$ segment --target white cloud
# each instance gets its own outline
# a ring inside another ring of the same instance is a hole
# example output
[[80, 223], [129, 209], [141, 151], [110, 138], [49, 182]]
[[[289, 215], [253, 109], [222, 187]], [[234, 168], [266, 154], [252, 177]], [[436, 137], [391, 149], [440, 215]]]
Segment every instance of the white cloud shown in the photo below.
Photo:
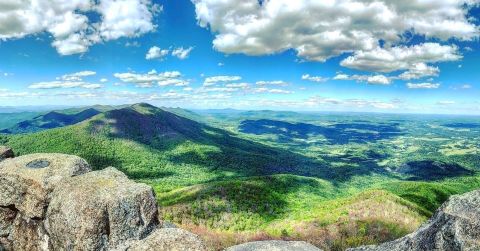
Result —
[[249, 84], [247, 83], [233, 83], [231, 84], [226, 84], [225, 87], [232, 88], [240, 88], [242, 89], [249, 88]]
[[160, 86], [185, 86], [189, 85], [189, 81], [181, 79], [165, 79], [167, 80], [162, 80], [157, 83]]
[[318, 76], [310, 76], [309, 74], [305, 74], [303, 75], [302, 76], [302, 80], [306, 80], [314, 82], [319, 82], [317, 83], [324, 82], [325, 82], [329, 80], [329, 78], [326, 78]]
[[460, 87], [462, 89], [471, 89], [472, 87], [473, 86], [469, 84], [465, 84]]
[[440, 71], [439, 67], [435, 67], [429, 66], [424, 63], [418, 63], [413, 65], [408, 71], [404, 72], [398, 76], [400, 79], [405, 80], [418, 79], [426, 77], [430, 77], [434, 76], [435, 77], [439, 75]]
[[401, 70], [413, 70], [421, 64], [451, 61], [456, 61], [461, 59], [462, 57], [459, 53], [457, 45], [441, 45], [437, 43], [425, 43], [408, 47], [406, 46], [399, 46], [388, 48], [377, 48], [373, 50], [366, 51], [360, 50], [354, 53], [354, 55], [348, 57], [341, 62], [342, 66], [359, 70], [379, 72], [391, 72]]
[[256, 85], [265, 86], [270, 85], [283, 86], [287, 86], [288, 84], [289, 83], [280, 80], [276, 80], [274, 81], [258, 81], [257, 80]]
[[406, 84], [407, 88], [412, 89], [438, 89], [440, 86], [440, 84], [436, 83], [408, 83]]
[[108, 79], [104, 78], [101, 78], [100, 81], [101, 83], [105, 83], [108, 82]]
[[391, 80], [387, 77], [383, 75], [375, 75], [373, 76], [369, 76], [366, 81], [371, 84], [389, 85], [391, 82]]
[[447, 100], [443, 101], [439, 101], [435, 104], [444, 106], [453, 105], [457, 103], [454, 101]]
[[162, 51], [162, 49], [156, 46], [154, 46], [150, 48], [145, 57], [148, 60], [158, 59], [162, 60], [164, 57], [168, 55], [169, 51], [170, 50], [164, 49]]
[[273, 89], [262, 87], [261, 88], [257, 88], [253, 89], [253, 93], [263, 93], [280, 94], [290, 94], [294, 93], [291, 91], [280, 89]]
[[48, 89], [69, 88], [76, 88], [95, 89], [99, 89], [103, 87], [101, 84], [94, 84], [86, 82], [81, 82], [55, 81], [52, 81], [48, 82], [41, 82], [32, 84], [27, 88], [34, 89]]
[[206, 78], [203, 85], [206, 86], [210, 86], [215, 85], [219, 83], [226, 82], [230, 82], [237, 81], [243, 79], [239, 76], [214, 76]]
[[350, 75], [352, 76], [345, 74], [338, 74], [332, 79], [337, 80], [353, 80], [359, 82], [364, 82], [369, 84], [388, 85], [392, 82], [391, 78], [384, 75]]
[[403, 34], [410, 32], [430, 38], [446, 41], [452, 38], [460, 40], [472, 40], [479, 36], [479, 30], [472, 19], [467, 17], [468, 10], [480, 1], [471, 0], [425, 1], [426, 0], [396, 1], [379, 0], [373, 1], [339, 0], [323, 1], [299, 0], [272, 0], [268, 1], [248, 0], [243, 1], [229, 0], [191, 0], [195, 5], [196, 16], [200, 26], [210, 29], [216, 35], [213, 44], [215, 49], [225, 53], [244, 53], [250, 55], [266, 55], [285, 51], [289, 49], [294, 49], [298, 56], [308, 60], [321, 61], [346, 53], [379, 49], [380, 40], [384, 41], [387, 46], [397, 44], [406, 40]]
[[169, 71], [158, 73], [154, 70], [153, 70], [145, 74], [135, 73], [131, 72], [125, 73], [115, 73], [114, 76], [124, 83], [128, 83], [133, 84], [138, 87], [152, 87], [156, 84], [160, 86], [166, 86], [170, 85], [179, 86], [183, 86], [188, 85], [188, 81], [180, 79], [181, 77], [181, 73], [177, 71]]
[[82, 81], [82, 78], [96, 75], [96, 72], [92, 71], [82, 71], [78, 72], [69, 74], [66, 74], [60, 77], [57, 77], [57, 80], [72, 81]]
[[193, 47], [186, 48], [180, 47], [179, 48], [175, 48], [172, 52], [172, 56], [174, 56], [182, 60], [187, 59], [189, 55], [193, 49]]
[[[155, 29], [153, 22], [153, 16], [161, 10], [161, 6], [154, 4], [149, 0], [101, 0], [97, 1], [85, 0], [35, 0], [7, 1], [0, 2], [0, 40], [16, 39], [45, 32], [52, 34], [53, 38], [52, 44], [62, 56], [86, 52], [91, 45], [101, 42], [126, 37], [137, 37]], [[99, 20], [91, 18], [87, 13], [99, 14]]]

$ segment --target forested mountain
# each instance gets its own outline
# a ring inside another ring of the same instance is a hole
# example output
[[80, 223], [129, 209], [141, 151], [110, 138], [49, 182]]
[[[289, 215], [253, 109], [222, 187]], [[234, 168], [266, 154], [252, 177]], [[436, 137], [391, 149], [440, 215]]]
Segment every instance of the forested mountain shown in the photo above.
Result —
[[93, 108], [89, 108], [76, 113], [70, 114], [54, 111], [49, 112], [43, 115], [40, 115], [29, 120], [22, 121], [11, 127], [0, 131], [2, 133], [13, 134], [35, 132], [43, 130], [61, 127], [75, 124], [90, 118], [100, 113], [101, 112]]
[[[18, 134], [0, 134], [0, 143], [13, 148], [17, 155], [41, 152], [74, 154], [86, 159], [96, 169], [115, 166], [132, 178], [153, 186], [158, 196], [162, 217], [203, 236], [214, 250], [249, 240], [275, 238], [305, 240], [327, 250], [342, 250], [348, 247], [381, 242], [400, 237], [412, 231], [428, 218], [450, 195], [464, 192], [480, 187], [478, 141], [479, 128], [471, 126], [479, 122], [473, 118], [427, 117], [399, 115], [335, 114], [310, 114], [287, 112], [249, 111], [203, 111], [193, 112], [176, 108], [160, 108], [144, 103], [117, 107], [73, 109], [61, 112], [51, 112], [28, 121], [41, 132]], [[55, 121], [58, 128], [45, 129], [46, 121]]]

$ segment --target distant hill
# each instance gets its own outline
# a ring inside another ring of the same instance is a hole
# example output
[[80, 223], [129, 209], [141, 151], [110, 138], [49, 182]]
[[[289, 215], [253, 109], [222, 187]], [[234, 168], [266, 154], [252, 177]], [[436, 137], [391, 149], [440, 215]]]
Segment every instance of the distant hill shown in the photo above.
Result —
[[22, 121], [7, 129], [0, 130], [0, 133], [13, 134], [36, 132], [43, 130], [66, 126], [75, 124], [90, 118], [100, 113], [101, 112], [93, 108], [89, 108], [83, 110], [76, 113], [71, 114], [60, 112], [54, 111], [41, 115], [35, 117], [29, 120]]

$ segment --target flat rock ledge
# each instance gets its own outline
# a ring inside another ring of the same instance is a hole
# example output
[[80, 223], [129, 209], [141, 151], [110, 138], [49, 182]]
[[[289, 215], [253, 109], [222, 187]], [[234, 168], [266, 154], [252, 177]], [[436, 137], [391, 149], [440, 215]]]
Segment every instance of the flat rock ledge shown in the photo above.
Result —
[[12, 158], [10, 154], [0, 155], [0, 251], [18, 250], [23, 251], [58, 250], [113, 250], [117, 251], [130, 250], [187, 250], [203, 251], [207, 250], [203, 241], [195, 234], [176, 228], [163, 228], [159, 220], [157, 204], [154, 192], [151, 187], [131, 181], [123, 173], [112, 167], [99, 171], [93, 171], [85, 160], [75, 156], [60, 154], [35, 154]]
[[402, 238], [376, 246], [367, 246], [356, 248], [348, 249], [348, 251], [422, 251], [426, 250], [445, 251], [480, 251], [480, 190], [476, 190], [462, 195], [457, 195], [453, 196], [438, 209], [432, 218], [415, 232]]

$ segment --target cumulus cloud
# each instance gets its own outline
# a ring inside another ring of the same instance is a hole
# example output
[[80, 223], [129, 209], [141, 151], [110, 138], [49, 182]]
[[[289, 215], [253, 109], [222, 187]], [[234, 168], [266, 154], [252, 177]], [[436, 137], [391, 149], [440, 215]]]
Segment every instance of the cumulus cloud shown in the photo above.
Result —
[[398, 76], [400, 79], [405, 80], [418, 79], [426, 77], [435, 77], [439, 75], [440, 71], [441, 70], [437, 67], [429, 66], [424, 63], [418, 63], [413, 65], [408, 71], [404, 72]]
[[100, 81], [101, 83], [105, 83], [108, 82], [108, 79], [104, 78], [101, 78]]
[[168, 49], [162, 49], [156, 46], [154, 46], [150, 48], [145, 57], [148, 60], [158, 59], [162, 60], [164, 57], [168, 55], [169, 51]]
[[[38, 34], [42, 32], [49, 32], [53, 37], [52, 44], [62, 56], [86, 52], [91, 45], [104, 41], [108, 41], [122, 37], [136, 37], [155, 29], [153, 22], [153, 16], [161, 10], [161, 6], [154, 4], [149, 0], [101, 0], [97, 1], [85, 0], [24, 0], [20, 1], [1, 1], [0, 6], [0, 40], [17, 39], [33, 34]], [[99, 20], [95, 20], [85, 13], [99, 14]]]
[[318, 76], [312, 76], [308, 74], [304, 74], [301, 79], [304, 80], [320, 83], [321, 82], [325, 82], [329, 80], [329, 78], [326, 78]]
[[436, 83], [408, 83], [406, 84], [407, 88], [412, 89], [438, 89], [440, 86], [440, 84]]
[[287, 82], [279, 80], [274, 80], [276, 81], [258, 81], [257, 80], [256, 85], [265, 86], [270, 85], [283, 86], [287, 86], [288, 84]]
[[459, 53], [457, 45], [441, 45], [437, 43], [424, 43], [408, 47], [406, 46], [399, 46], [388, 48], [377, 48], [372, 50], [364, 51], [365, 50], [356, 51], [353, 55], [348, 57], [341, 62], [342, 66], [359, 70], [379, 72], [391, 72], [401, 70], [415, 70], [421, 67], [427, 67], [424, 63], [431, 63], [451, 61], [456, 61], [461, 59], [462, 57]]
[[358, 82], [362, 82], [370, 84], [387, 85], [391, 84], [392, 80], [391, 78], [384, 75], [350, 75], [352, 76], [345, 74], [338, 74], [332, 79], [337, 80], [353, 80]]
[[262, 87], [261, 88], [257, 88], [253, 89], [253, 93], [262, 93], [279, 94], [290, 94], [294, 93], [291, 91], [280, 89], [273, 89]]
[[172, 52], [172, 56], [174, 56], [182, 60], [187, 59], [189, 55], [193, 49], [193, 47], [184, 48], [182, 47], [178, 47], [180, 48], [175, 48]]
[[226, 82], [230, 82], [237, 81], [243, 79], [239, 76], [214, 76], [210, 77], [207, 77], [204, 82], [203, 86], [211, 86], [215, 85], [219, 83]]
[[374, 1], [336, 0], [329, 1], [289, 0], [271, 0], [267, 1], [249, 0], [242, 1], [230, 0], [191, 0], [195, 5], [196, 17], [200, 26], [210, 29], [216, 35], [213, 44], [215, 49], [225, 53], [243, 53], [249, 55], [263, 55], [276, 53], [292, 49], [296, 51], [298, 56], [307, 60], [313, 60], [322, 62], [332, 57], [347, 53], [380, 49], [380, 41], [384, 41], [387, 46], [398, 44], [406, 40], [404, 34], [409, 32], [426, 37], [447, 41], [452, 38], [459, 40], [472, 40], [479, 36], [479, 29], [467, 14], [469, 9], [480, 2], [475, 0], [423, 1], [425, 0], [397, 1], [378, 0]]
[[34, 83], [28, 86], [29, 89], [57, 89], [74, 88], [95, 89], [99, 89], [103, 87], [103, 85], [94, 83], [87, 82], [83, 81], [83, 78], [93, 76], [97, 73], [93, 71], [81, 71], [76, 73], [67, 74], [57, 77], [55, 81], [50, 81]]
[[124, 83], [128, 83], [133, 84], [138, 87], [144, 87], [142, 88], [152, 87], [156, 84], [159, 86], [167, 86], [171, 85], [176, 86], [184, 86], [189, 84], [187, 80], [181, 79], [181, 73], [177, 71], [169, 71], [158, 73], [155, 69], [145, 74], [136, 73], [132, 72], [122, 73], [115, 73], [114, 76]]
[[92, 71], [82, 71], [78, 72], [69, 74], [66, 74], [60, 77], [57, 77], [57, 80], [72, 81], [82, 81], [82, 78], [96, 75], [96, 72]]
[[48, 82], [41, 82], [32, 84], [27, 88], [34, 89], [48, 89], [69, 88], [77, 88], [94, 89], [98, 89], [104, 87], [100, 84], [94, 84], [86, 82], [72, 82], [66, 81], [68, 82], [62, 81], [52, 81]]

